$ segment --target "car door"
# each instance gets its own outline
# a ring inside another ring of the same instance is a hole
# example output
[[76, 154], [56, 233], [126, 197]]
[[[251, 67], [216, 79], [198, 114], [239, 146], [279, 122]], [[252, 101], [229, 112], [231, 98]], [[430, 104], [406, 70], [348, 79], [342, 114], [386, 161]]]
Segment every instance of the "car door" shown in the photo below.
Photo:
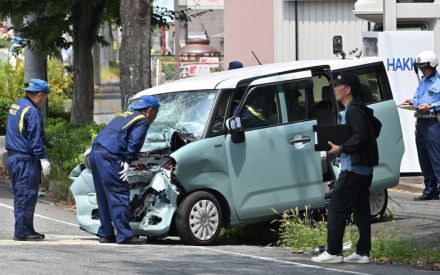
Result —
[[280, 211], [297, 207], [302, 209], [307, 205], [318, 208], [324, 204], [324, 193], [322, 181], [322, 172], [319, 152], [314, 151], [315, 137], [312, 128], [317, 119], [310, 119], [313, 103], [311, 72], [305, 71], [296, 73], [264, 78], [256, 80], [250, 84], [245, 96], [236, 113], [240, 116], [245, 133], [245, 141], [240, 143], [234, 143], [228, 133], [225, 140], [234, 205], [239, 219], [250, 219], [274, 215], [274, 209]]
[[375, 192], [397, 185], [399, 181], [401, 160], [404, 152], [404, 147], [401, 126], [398, 113], [383, 63], [379, 62], [356, 67], [352, 67], [334, 71], [334, 76], [341, 72], [348, 71], [358, 76], [360, 83], [360, 89], [359, 98], [374, 110], [374, 115], [381, 121], [382, 125], [380, 136], [377, 140], [379, 152], [379, 164], [374, 167], [374, 171], [373, 182], [370, 191]]

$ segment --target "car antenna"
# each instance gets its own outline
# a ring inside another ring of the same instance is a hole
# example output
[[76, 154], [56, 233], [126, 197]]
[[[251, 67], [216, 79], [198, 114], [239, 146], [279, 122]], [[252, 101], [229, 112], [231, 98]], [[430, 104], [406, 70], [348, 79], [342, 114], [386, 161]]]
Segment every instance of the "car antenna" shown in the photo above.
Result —
[[254, 52], [255, 51], [251, 51], [251, 52], [259, 64], [259, 65], [263, 65], [262, 64]]

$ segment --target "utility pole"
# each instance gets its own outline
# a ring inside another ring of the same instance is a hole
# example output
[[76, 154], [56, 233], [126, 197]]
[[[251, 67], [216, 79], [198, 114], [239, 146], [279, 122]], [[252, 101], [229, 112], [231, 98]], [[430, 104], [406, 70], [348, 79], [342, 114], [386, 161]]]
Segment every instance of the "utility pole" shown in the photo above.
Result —
[[384, 10], [383, 15], [384, 13], [383, 19], [384, 31], [396, 31], [397, 29], [397, 1], [391, 0], [383, 0]]
[[[29, 45], [25, 47], [24, 52], [25, 69], [24, 74], [25, 82], [28, 82], [30, 79], [35, 78], [41, 79], [47, 81], [47, 56], [36, 48], [31, 47], [35, 45], [33, 40]], [[37, 19], [37, 13], [33, 13], [25, 18], [25, 23], [31, 23]], [[41, 108], [41, 113], [44, 120], [47, 117], [48, 107], [48, 101], [46, 101], [46, 105]]]
[[[180, 21], [176, 19], [175, 20], [175, 61], [178, 62], [180, 61]], [[177, 11], [179, 10], [179, 0], [174, 0], [174, 10]]]

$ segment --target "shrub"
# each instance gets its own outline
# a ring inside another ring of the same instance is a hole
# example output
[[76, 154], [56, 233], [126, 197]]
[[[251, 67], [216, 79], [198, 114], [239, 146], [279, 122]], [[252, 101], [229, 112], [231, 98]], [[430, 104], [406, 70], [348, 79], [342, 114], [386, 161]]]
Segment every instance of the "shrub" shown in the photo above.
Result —
[[[24, 95], [24, 93], [22, 89], [24, 85], [24, 65], [23, 61], [18, 61], [15, 67], [8, 63], [0, 62], [0, 134], [4, 134], [7, 115], [10, 105]], [[48, 59], [48, 80], [51, 88], [51, 92], [49, 95], [49, 112], [60, 114], [65, 113], [64, 100], [70, 97], [72, 93], [72, 82], [73, 84], [72, 74], [65, 74], [63, 66], [61, 62], [55, 59]]]
[[[281, 225], [279, 229], [279, 240], [277, 244], [291, 248], [295, 252], [313, 253], [315, 249], [326, 245], [327, 241], [327, 223], [323, 216], [320, 219], [312, 218], [313, 215], [308, 208], [300, 212], [297, 207], [295, 210], [287, 211], [283, 213], [280, 221]], [[350, 225], [345, 229], [344, 242], [348, 242], [355, 243], [357, 239], [357, 231], [355, 227]]]
[[56, 112], [65, 112], [65, 108], [64, 103], [65, 100], [71, 98], [73, 91], [73, 77], [71, 73], [65, 73], [64, 68], [62, 62], [56, 59], [52, 58], [48, 60], [48, 82], [51, 89], [48, 100], [49, 104], [49, 110]]
[[22, 91], [24, 80], [24, 65], [23, 61], [18, 61], [15, 67], [8, 63], [0, 62], [0, 98], [4, 99], [8, 99], [14, 101], [23, 96], [23, 89]]
[[72, 169], [83, 161], [83, 153], [90, 145], [97, 133], [103, 129], [104, 125], [91, 124], [82, 126], [73, 126], [69, 124], [68, 120], [61, 118], [48, 118], [45, 125], [45, 131], [47, 138], [54, 143], [54, 147], [48, 150], [48, 156], [51, 163], [51, 173], [49, 177], [54, 186], [50, 191], [54, 191], [56, 197], [63, 200], [67, 198], [69, 193], [68, 189], [71, 183], [69, 177], [68, 177]]

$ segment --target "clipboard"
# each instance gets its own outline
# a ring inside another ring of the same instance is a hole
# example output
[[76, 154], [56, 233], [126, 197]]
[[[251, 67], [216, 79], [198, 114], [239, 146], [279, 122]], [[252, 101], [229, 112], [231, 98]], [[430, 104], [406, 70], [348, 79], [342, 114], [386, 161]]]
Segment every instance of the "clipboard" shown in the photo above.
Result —
[[328, 151], [332, 148], [328, 143], [329, 140], [335, 144], [340, 145], [347, 141], [350, 136], [349, 129], [348, 125], [334, 124], [319, 124], [313, 126], [313, 130], [315, 133], [315, 151]]
[[401, 105], [397, 105], [397, 107], [402, 109], [414, 111], [417, 109], [413, 106], [415, 105], [409, 104], [399, 104]]

